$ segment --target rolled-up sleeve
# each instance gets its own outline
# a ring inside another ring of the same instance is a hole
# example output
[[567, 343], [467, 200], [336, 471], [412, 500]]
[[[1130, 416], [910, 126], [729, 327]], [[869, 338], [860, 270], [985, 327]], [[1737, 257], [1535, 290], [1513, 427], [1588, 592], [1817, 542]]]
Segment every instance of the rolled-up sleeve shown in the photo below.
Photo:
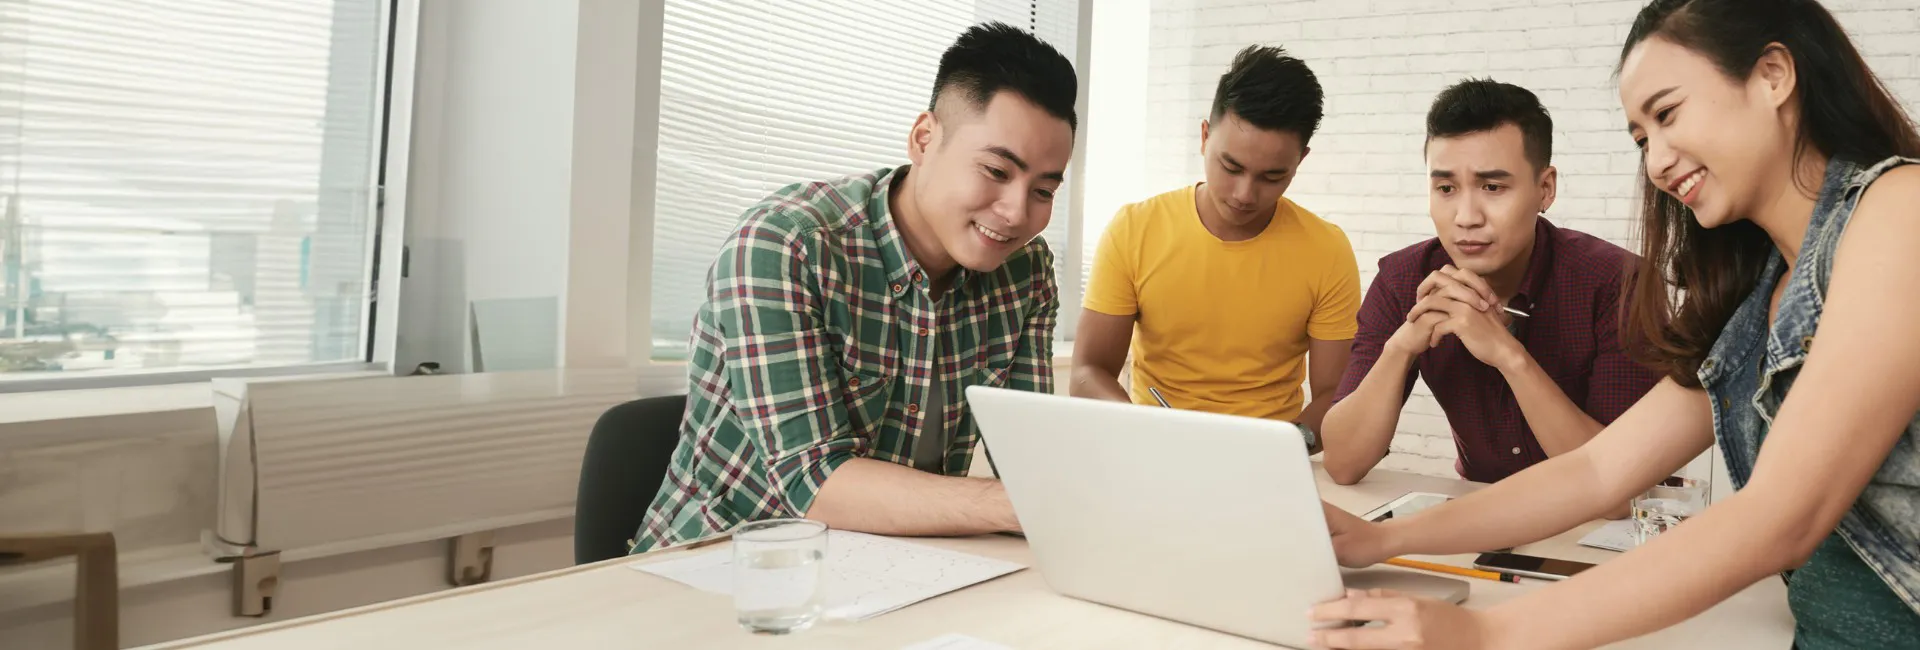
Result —
[[[843, 378], [830, 353], [819, 284], [804, 240], [796, 234], [751, 220], [725, 244], [714, 268], [713, 295], [722, 336], [728, 393], [734, 412], [749, 432], [746, 442], [755, 448], [767, 471], [770, 493], [788, 515], [804, 515], [830, 474], [847, 460], [868, 454], [869, 441], [853, 433], [841, 395]], [[719, 477], [724, 481], [741, 477]]]

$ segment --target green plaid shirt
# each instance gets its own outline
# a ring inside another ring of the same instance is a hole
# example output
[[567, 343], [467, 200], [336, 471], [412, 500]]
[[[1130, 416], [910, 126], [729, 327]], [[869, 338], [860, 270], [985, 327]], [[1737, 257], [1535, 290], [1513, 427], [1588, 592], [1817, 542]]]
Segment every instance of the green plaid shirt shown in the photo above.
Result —
[[[944, 453], [946, 475], [966, 475], [979, 436], [962, 390], [976, 384], [1052, 393], [1051, 343], [1059, 305], [1051, 252], [1038, 237], [992, 273], [959, 271], [944, 301], [932, 301], [927, 278], [907, 250], [888, 210], [889, 185], [907, 172], [905, 167], [830, 181], [789, 185], [750, 209], [722, 247], [708, 278], [708, 297], [697, 316], [691, 339], [689, 402], [670, 468], [636, 536], [635, 553], [721, 533], [747, 521], [805, 515], [828, 476], [849, 458], [867, 458], [908, 465], [919, 440], [932, 372], [941, 372], [947, 407], [940, 413], [952, 434]], [[936, 337], [943, 337], [945, 354], [936, 357]]]

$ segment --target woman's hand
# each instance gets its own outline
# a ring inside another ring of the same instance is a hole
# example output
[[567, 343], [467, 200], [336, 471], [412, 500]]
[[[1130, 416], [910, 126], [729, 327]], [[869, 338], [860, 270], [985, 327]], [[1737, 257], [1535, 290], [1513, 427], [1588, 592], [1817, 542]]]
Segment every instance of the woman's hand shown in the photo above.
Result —
[[1315, 631], [1312, 642], [1315, 648], [1338, 650], [1477, 650], [1488, 646], [1488, 626], [1482, 613], [1437, 600], [1413, 597], [1389, 590], [1349, 590], [1345, 598], [1316, 606], [1309, 615], [1314, 622], [1380, 622], [1381, 626], [1337, 628]]
[[1362, 568], [1374, 565], [1396, 554], [1379, 525], [1362, 519], [1323, 501], [1323, 510], [1338, 563], [1348, 568]]

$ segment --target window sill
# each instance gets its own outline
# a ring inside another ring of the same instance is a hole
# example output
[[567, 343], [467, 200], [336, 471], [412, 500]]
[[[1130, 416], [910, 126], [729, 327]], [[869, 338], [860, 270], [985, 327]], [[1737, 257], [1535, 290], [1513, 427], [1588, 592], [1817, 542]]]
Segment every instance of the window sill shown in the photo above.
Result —
[[209, 382], [197, 382], [136, 387], [77, 389], [0, 394], [0, 425], [81, 418], [169, 412], [212, 407], [212, 392]]
[[[210, 408], [213, 404], [212, 378], [194, 377], [171, 382], [133, 386], [100, 386], [61, 388], [0, 393], [0, 425], [55, 421], [83, 418], [168, 413]], [[236, 379], [340, 379], [362, 377], [390, 376], [385, 371], [364, 369], [364, 364], [351, 364], [353, 369], [296, 368], [271, 370], [295, 370], [291, 373], [267, 371], [238, 373], [230, 377]]]

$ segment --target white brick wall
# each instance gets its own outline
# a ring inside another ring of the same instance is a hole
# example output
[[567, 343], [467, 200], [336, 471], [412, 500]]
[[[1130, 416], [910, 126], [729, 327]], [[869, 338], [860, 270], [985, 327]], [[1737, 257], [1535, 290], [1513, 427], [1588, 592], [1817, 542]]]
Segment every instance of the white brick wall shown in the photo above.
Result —
[[[1289, 197], [1343, 227], [1355, 244], [1364, 282], [1371, 283], [1379, 256], [1431, 236], [1421, 158], [1425, 111], [1432, 98], [1447, 85], [1467, 76], [1487, 76], [1526, 87], [1539, 95], [1556, 122], [1554, 161], [1561, 171], [1560, 197], [1548, 216], [1558, 224], [1598, 235], [1630, 248], [1637, 154], [1625, 131], [1611, 72], [1640, 0], [1292, 0], [1154, 0], [1150, 25], [1145, 186], [1175, 187], [1202, 177], [1201, 159], [1196, 154], [1197, 122], [1205, 117], [1217, 78], [1238, 49], [1253, 42], [1282, 45], [1311, 65], [1327, 90], [1327, 117]], [[1912, 0], [1826, 0], [1883, 78], [1916, 114], [1920, 114], [1920, 4]], [[1442, 414], [1423, 385], [1407, 408], [1385, 467], [1452, 477], [1455, 448]]]

